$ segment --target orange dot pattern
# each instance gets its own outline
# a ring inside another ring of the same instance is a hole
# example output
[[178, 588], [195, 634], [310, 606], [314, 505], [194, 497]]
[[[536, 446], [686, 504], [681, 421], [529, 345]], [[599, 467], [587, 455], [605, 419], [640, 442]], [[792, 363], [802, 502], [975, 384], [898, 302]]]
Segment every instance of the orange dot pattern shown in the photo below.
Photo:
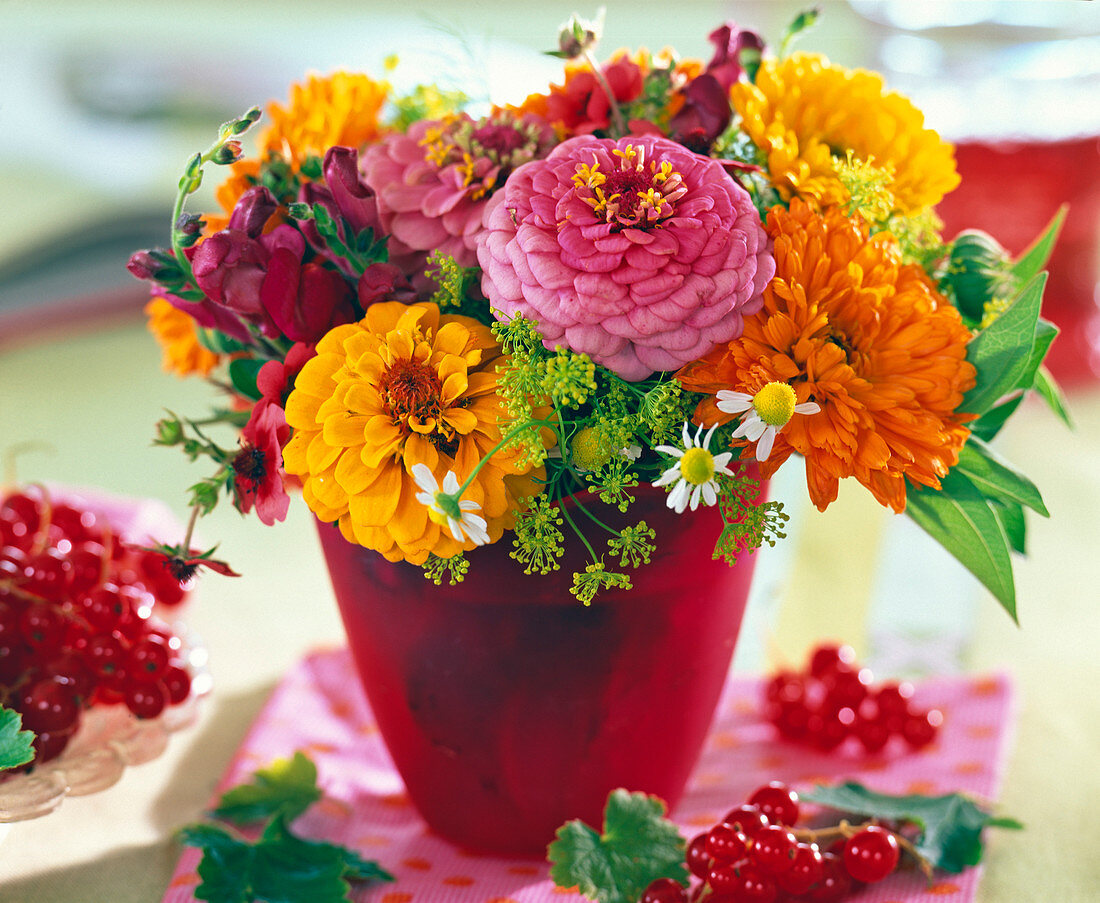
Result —
[[[429, 830], [417, 813], [393, 767], [344, 651], [331, 650], [308, 656], [276, 689], [221, 782], [219, 792], [243, 781], [260, 766], [304, 748], [312, 752], [326, 796], [295, 823], [306, 837], [348, 845], [396, 876], [395, 884], [366, 885], [356, 890], [357, 903], [545, 903], [583, 899], [575, 888], [556, 888], [549, 879], [547, 864], [537, 859], [508, 859], [455, 847]], [[889, 747], [871, 759], [846, 751], [823, 754], [779, 742], [760, 710], [760, 680], [739, 677], [730, 679], [695, 774], [673, 814], [685, 839], [694, 836], [768, 780], [784, 780], [799, 789], [853, 779], [881, 792], [937, 794], [957, 790], [981, 799], [997, 799], [1006, 737], [1012, 727], [1011, 689], [1004, 677], [986, 678], [944, 677], [917, 685], [917, 704], [951, 711], [934, 747], [917, 752]], [[973, 903], [981, 870], [975, 868], [928, 885], [915, 870], [905, 870], [848, 898], [850, 903]], [[198, 850], [186, 848], [162, 903], [196, 903]]]

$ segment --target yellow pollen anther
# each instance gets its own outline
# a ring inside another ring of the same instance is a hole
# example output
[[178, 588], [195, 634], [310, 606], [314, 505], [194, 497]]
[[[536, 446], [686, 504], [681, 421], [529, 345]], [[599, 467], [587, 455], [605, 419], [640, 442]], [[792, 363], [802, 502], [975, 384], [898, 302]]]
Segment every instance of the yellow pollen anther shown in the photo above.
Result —
[[793, 415], [797, 400], [796, 395], [792, 387], [786, 383], [780, 382], [770, 382], [755, 394], [752, 402], [758, 416], [767, 424], [774, 427], [781, 427], [788, 423]]
[[680, 460], [680, 471], [683, 478], [692, 485], [702, 485], [713, 479], [715, 472], [714, 457], [706, 448], [694, 447], [686, 450]]

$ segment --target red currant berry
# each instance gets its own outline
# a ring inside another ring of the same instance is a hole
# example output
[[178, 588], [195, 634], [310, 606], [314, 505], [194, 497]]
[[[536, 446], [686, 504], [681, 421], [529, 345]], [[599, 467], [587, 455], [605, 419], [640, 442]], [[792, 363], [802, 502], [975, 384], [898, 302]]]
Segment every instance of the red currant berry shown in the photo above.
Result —
[[191, 691], [191, 676], [184, 668], [170, 664], [163, 674], [161, 681], [167, 692], [170, 705], [178, 705], [187, 699]]
[[875, 690], [873, 697], [878, 710], [884, 714], [905, 714], [914, 691], [912, 684], [905, 682], [888, 681], [882, 684]]
[[24, 571], [25, 579], [21, 585], [21, 590], [50, 601], [59, 601], [68, 595], [72, 567], [67, 556], [56, 549], [50, 548], [27, 559]]
[[756, 806], [745, 804], [730, 810], [723, 819], [722, 823], [740, 832], [751, 840], [762, 828], [770, 824], [769, 820]]
[[839, 712], [817, 712], [811, 714], [808, 720], [806, 736], [809, 743], [822, 752], [832, 751], [842, 744], [849, 734], [849, 727], [841, 717]]
[[849, 875], [856, 880], [865, 883], [874, 883], [882, 880], [894, 871], [898, 863], [900, 852], [897, 840], [893, 833], [882, 827], [872, 824], [848, 839], [843, 852], [843, 864]]
[[737, 861], [744, 857], [748, 848], [748, 839], [746, 835], [730, 824], [722, 823], [712, 828], [707, 836], [706, 849], [709, 856], [719, 863], [727, 863]]
[[884, 721], [877, 717], [865, 718], [861, 716], [856, 719], [851, 731], [856, 737], [866, 753], [873, 754], [881, 751], [889, 741], [891, 734]]
[[686, 903], [687, 898], [686, 890], [681, 884], [670, 878], [659, 878], [652, 882], [642, 894], [639, 903]]
[[34, 650], [47, 653], [59, 650], [66, 631], [66, 620], [58, 608], [48, 603], [37, 602], [30, 605], [21, 615], [19, 625], [24, 641]]
[[79, 719], [80, 709], [72, 689], [56, 679], [48, 677], [36, 682], [22, 698], [21, 703], [24, 725], [29, 730], [40, 732], [63, 733], [73, 728]]
[[774, 781], [757, 789], [748, 799], [749, 805], [756, 806], [768, 819], [773, 824], [792, 826], [797, 822], [799, 811], [798, 794], [782, 782]]
[[124, 690], [124, 701], [128, 709], [137, 717], [143, 719], [150, 719], [159, 716], [166, 706], [168, 701], [167, 691], [161, 683], [132, 683]]
[[807, 893], [805, 898], [813, 903], [837, 903], [850, 893], [852, 886], [852, 880], [844, 867], [841, 857], [834, 853], [827, 852], [822, 855], [822, 876], [814, 886]]
[[57, 757], [63, 752], [75, 733], [75, 731], [54, 733], [50, 732], [43, 732], [37, 733], [33, 742], [35, 753], [34, 763], [39, 764], [49, 761]]
[[776, 875], [791, 867], [797, 842], [796, 836], [780, 824], [773, 824], [763, 829], [754, 837], [750, 853], [751, 860], [767, 874]]
[[839, 710], [844, 707], [858, 709], [861, 703], [867, 698], [873, 679], [870, 669], [862, 668], [858, 670], [836, 671], [825, 676], [822, 680], [825, 692], [824, 708]]
[[778, 896], [778, 888], [773, 877], [766, 874], [759, 868], [750, 862], [736, 869], [737, 882], [729, 891], [730, 897], [738, 903], [774, 903]]
[[925, 712], [910, 713], [905, 719], [902, 726], [902, 734], [906, 742], [915, 749], [921, 749], [930, 745], [935, 740], [943, 720], [942, 713], [936, 709], [932, 709]]
[[135, 641], [130, 650], [127, 665], [127, 671], [136, 682], [154, 682], [162, 679], [169, 665], [169, 653], [167, 648], [160, 642], [149, 637], [143, 637]]
[[698, 878], [705, 879], [712, 868], [713, 859], [707, 850], [709, 831], [695, 836], [688, 844], [685, 855], [685, 862], [689, 871]]
[[772, 720], [781, 735], [786, 739], [798, 742], [805, 742], [808, 735], [811, 713], [803, 701], [787, 703], [775, 713]]
[[814, 677], [820, 679], [827, 675], [850, 669], [855, 663], [855, 653], [851, 646], [845, 645], [824, 644], [817, 647], [812, 652], [809, 663], [809, 673]]
[[823, 874], [822, 856], [816, 844], [800, 843], [796, 845], [790, 868], [777, 875], [777, 883], [780, 889], [791, 895], [798, 896], [803, 894], [822, 878]]

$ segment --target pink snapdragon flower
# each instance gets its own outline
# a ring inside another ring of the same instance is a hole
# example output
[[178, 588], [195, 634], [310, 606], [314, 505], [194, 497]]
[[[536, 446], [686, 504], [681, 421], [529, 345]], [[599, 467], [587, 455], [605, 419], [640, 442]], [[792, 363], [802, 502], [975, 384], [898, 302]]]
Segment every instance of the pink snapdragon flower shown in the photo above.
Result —
[[482, 291], [503, 319], [519, 313], [536, 322], [547, 349], [562, 345], [635, 382], [657, 371], [673, 371], [742, 333], [742, 317], [761, 308], [761, 292], [776, 268], [752, 198], [717, 163], [661, 136], [641, 136], [616, 140], [575, 137], [558, 146], [548, 157], [519, 168], [486, 208], [486, 227], [478, 242], [478, 259], [483, 270]]
[[361, 167], [377, 198], [379, 217], [389, 237], [390, 260], [404, 266], [410, 276], [417, 265], [421, 270], [427, 252], [435, 249], [454, 258], [462, 267], [476, 264], [476, 235], [481, 230], [483, 209], [491, 194], [499, 188], [516, 167], [545, 154], [553, 143], [553, 132], [541, 118], [498, 116], [474, 120], [463, 113], [443, 120], [415, 122], [406, 133], [390, 133], [364, 151]]

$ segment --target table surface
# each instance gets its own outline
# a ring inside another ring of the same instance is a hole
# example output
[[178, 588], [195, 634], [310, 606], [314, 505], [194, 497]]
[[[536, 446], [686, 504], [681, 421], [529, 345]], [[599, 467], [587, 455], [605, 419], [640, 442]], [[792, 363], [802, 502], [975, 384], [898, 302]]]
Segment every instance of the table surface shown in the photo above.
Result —
[[[1100, 745], [1100, 667], [1094, 645], [1100, 633], [1100, 561], [1096, 513], [1100, 508], [1100, 385], [1083, 385], [1070, 390], [1077, 429], [1069, 433], [1038, 403], [1028, 403], [998, 441], [999, 451], [1037, 481], [1053, 517], [1030, 520], [1030, 556], [1015, 563], [1021, 626], [1017, 628], [942, 550], [921, 541], [907, 520], [886, 515], [859, 486], [843, 487], [839, 501], [822, 516], [809, 507], [795, 462], [779, 474], [772, 489], [793, 514], [790, 539], [763, 555], [734, 668], [756, 674], [781, 661], [794, 662], [819, 637], [843, 637], [878, 674], [1005, 671], [1020, 691], [1018, 732], [1000, 803], [1028, 829], [993, 838], [979, 903], [1091, 902], [1100, 884], [1100, 859], [1091, 848], [1100, 795], [1095, 759]], [[202, 539], [216, 543], [244, 578], [204, 578], [187, 620], [208, 648], [215, 688], [196, 726], [175, 737], [161, 758], [128, 771], [118, 785], [94, 796], [70, 799], [49, 817], [10, 826], [0, 846], [0, 899], [6, 903], [149, 903], [160, 900], [180, 852], [175, 829], [197, 818], [260, 707], [281, 676], [310, 649], [341, 644], [341, 628], [308, 512], [297, 499], [286, 522], [270, 529], [224, 506], [201, 524]], [[84, 306], [48, 307], [53, 296], [86, 294], [88, 282], [62, 270], [49, 290], [0, 293], [0, 315], [9, 300], [33, 312], [0, 330], [0, 451], [28, 441], [36, 446], [18, 458], [18, 477], [94, 486], [125, 495], [164, 499], [184, 518], [184, 489], [204, 474], [172, 451], [151, 448], [152, 425], [166, 408], [197, 416], [214, 400], [207, 386], [161, 373], [158, 350], [143, 328], [134, 290], [108, 291]], [[44, 155], [13, 197], [16, 211], [0, 231], [0, 277], [36, 230], [58, 229], [74, 209], [85, 215], [121, 194], [88, 159], [120, 160], [116, 141], [107, 157], [95, 157], [107, 144], [87, 150], [79, 164], [68, 159], [61, 191]], [[710, 23], [732, 12], [745, 22], [785, 20], [796, 3], [749, 3], [746, 14], [712, 3], [686, 2], [676, 27], [704, 34]], [[178, 146], [181, 135], [162, 131], [141, 136], [135, 167], [164, 186], [173, 165], [151, 162], [155, 140]], [[72, 37], [83, 19], [64, 20], [80, 4], [56, 2], [42, 21]], [[633, 23], [610, 43], [641, 44], [654, 28], [652, 20]], [[858, 36], [825, 25], [824, 38], [833, 48], [859, 45]], [[0, 4], [26, 27], [41, 10], [38, 4]], [[29, 33], [12, 58], [29, 58], [40, 32]], [[212, 31], [198, 23], [179, 39], [190, 46]], [[626, 3], [611, 3], [611, 21], [630, 19]], [[236, 89], [280, 95], [243, 77]], [[135, 28], [145, 23], [142, 4], [128, 3]], [[14, 148], [0, 144], [0, 165], [9, 166]], [[249, 35], [252, 46], [275, 32], [261, 29]], [[521, 27], [498, 16], [498, 32]], [[392, 17], [399, 4], [373, 3]], [[328, 36], [347, 19], [337, 17], [328, 22]], [[20, 109], [0, 104], [0, 117]], [[703, 54], [702, 41], [684, 50]], [[555, 23], [569, 10], [553, 10]]]

